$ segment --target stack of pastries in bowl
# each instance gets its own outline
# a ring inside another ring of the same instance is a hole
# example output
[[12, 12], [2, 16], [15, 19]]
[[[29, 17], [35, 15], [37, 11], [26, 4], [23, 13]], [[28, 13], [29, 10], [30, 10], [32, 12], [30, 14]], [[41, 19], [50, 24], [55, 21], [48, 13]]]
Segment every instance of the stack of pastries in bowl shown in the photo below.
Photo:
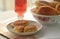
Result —
[[37, 27], [34, 25], [29, 25], [29, 21], [27, 20], [18, 20], [12, 23], [13, 31], [19, 33], [24, 33], [29, 32], [33, 32], [37, 31]]
[[55, 1], [51, 2], [43, 1], [36, 1], [35, 3], [36, 7], [32, 8], [31, 12], [32, 11], [34, 17], [39, 21], [43, 23], [54, 23], [58, 22], [58, 18], [60, 17], [60, 2]]
[[43, 1], [36, 1], [35, 3], [36, 7], [32, 9], [32, 13], [33, 12], [37, 14], [46, 15], [50, 16], [53, 15], [51, 16], [56, 15], [60, 14], [60, 2], [55, 1], [51, 2]]

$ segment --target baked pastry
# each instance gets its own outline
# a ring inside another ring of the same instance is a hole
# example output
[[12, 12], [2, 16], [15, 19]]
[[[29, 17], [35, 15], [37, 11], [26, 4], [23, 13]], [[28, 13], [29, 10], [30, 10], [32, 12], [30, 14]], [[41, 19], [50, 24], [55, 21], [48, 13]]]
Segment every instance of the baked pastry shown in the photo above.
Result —
[[57, 15], [57, 10], [49, 6], [41, 6], [37, 9], [39, 10], [36, 10], [37, 15], [38, 14], [45, 15]]
[[37, 7], [44, 6], [50, 6], [54, 8], [56, 7], [56, 5], [60, 3], [60, 2], [56, 1], [51, 2], [43, 1], [36, 1], [35, 4]]
[[58, 10], [58, 13], [60, 13], [60, 3], [56, 5], [56, 9]]
[[27, 20], [18, 20], [14, 22], [13, 21], [13, 26], [20, 26], [21, 25], [25, 26], [29, 23], [28, 22]]
[[59, 2], [55, 1], [51, 2], [49, 2], [51, 7], [55, 8], [58, 3], [59, 5]]
[[38, 1], [36, 1], [35, 4], [37, 7], [43, 6], [43, 4]]
[[36, 26], [32, 25], [31, 26], [27, 26], [24, 28], [24, 32], [33, 32], [37, 31], [37, 30]]
[[13, 28], [13, 31], [18, 33], [23, 32], [24, 32], [24, 26], [17, 26]]
[[30, 10], [34, 13], [36, 13], [39, 7], [36, 7]]
[[37, 7], [44, 6], [46, 5], [47, 7], [47, 5], [50, 6], [49, 2], [43, 1], [36, 1], [35, 4]]

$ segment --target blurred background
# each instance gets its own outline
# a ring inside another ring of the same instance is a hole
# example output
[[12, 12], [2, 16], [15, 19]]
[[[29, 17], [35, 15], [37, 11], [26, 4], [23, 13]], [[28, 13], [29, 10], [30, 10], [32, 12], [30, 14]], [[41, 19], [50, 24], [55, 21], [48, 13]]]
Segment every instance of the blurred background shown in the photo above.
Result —
[[14, 3], [15, 0], [0, 0], [0, 11], [10, 10], [14, 10], [15, 1]]
[[[0, 11], [12, 10], [14, 10], [15, 4], [15, 0], [0, 0]], [[31, 7], [36, 0], [27, 0], [27, 6], [30, 7]], [[54, 1], [52, 0], [44, 0], [49, 2], [50, 1]]]

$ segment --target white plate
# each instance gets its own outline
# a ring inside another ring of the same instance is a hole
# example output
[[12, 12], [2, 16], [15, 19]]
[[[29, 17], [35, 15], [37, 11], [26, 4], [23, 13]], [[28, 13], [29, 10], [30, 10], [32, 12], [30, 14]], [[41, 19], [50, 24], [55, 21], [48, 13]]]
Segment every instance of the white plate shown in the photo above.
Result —
[[7, 29], [14, 34], [19, 35], [31, 35], [36, 33], [40, 30], [42, 29], [42, 24], [39, 23], [34, 21], [29, 21], [29, 25], [33, 25], [32, 24], [36, 26], [37, 27], [37, 31], [33, 32], [25, 33], [18, 33], [13, 31], [13, 28], [11, 24], [13, 23], [9, 23], [7, 26]]

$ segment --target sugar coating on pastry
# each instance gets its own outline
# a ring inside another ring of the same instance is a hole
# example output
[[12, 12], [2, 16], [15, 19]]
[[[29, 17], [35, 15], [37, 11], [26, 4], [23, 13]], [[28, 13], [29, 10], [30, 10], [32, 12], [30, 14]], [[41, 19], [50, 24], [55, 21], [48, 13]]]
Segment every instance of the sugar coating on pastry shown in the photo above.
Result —
[[27, 26], [24, 28], [24, 32], [33, 32], [37, 31], [37, 27], [33, 25], [31, 26]]
[[13, 31], [14, 29], [14, 32], [20, 33], [18, 32], [24, 32], [24, 26], [18, 26], [14, 27]]

